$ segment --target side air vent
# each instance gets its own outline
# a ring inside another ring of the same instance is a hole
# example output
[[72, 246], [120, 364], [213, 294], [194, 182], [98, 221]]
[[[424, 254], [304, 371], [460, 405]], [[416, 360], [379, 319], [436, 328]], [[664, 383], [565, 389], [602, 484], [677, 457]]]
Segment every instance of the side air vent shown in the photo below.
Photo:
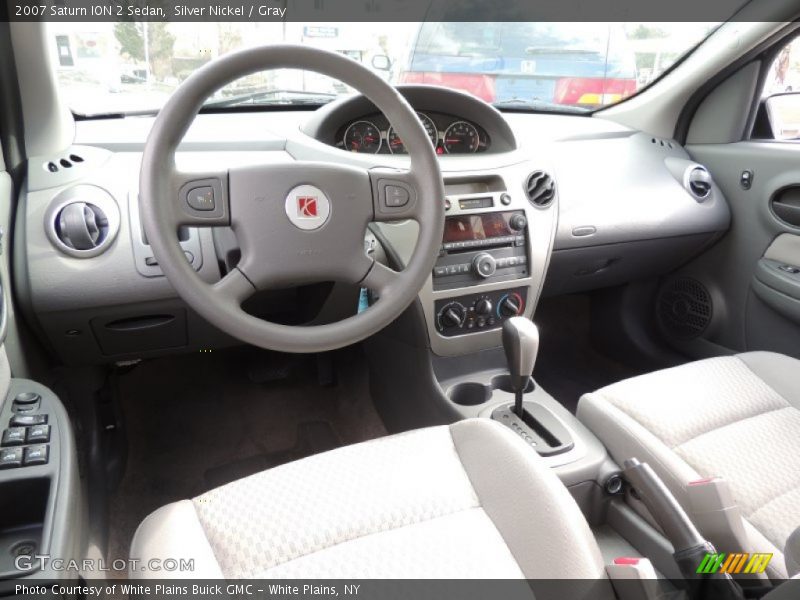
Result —
[[711, 322], [713, 311], [713, 302], [709, 291], [702, 283], [690, 278], [682, 277], [668, 282], [659, 292], [657, 302], [657, 318], [663, 332], [671, 337], [682, 340], [688, 340], [697, 338], [705, 331]]
[[696, 166], [689, 169], [686, 175], [686, 180], [685, 185], [690, 194], [697, 200], [701, 202], [708, 198], [712, 189], [712, 180], [710, 174], [705, 167], [700, 166]]
[[81, 251], [94, 249], [101, 245], [108, 235], [108, 219], [103, 210], [96, 206], [85, 202], [74, 202], [62, 208], [57, 217], [55, 225], [56, 234], [61, 242], [66, 246], [72, 249]]
[[106, 192], [100, 188], [88, 185], [78, 185], [64, 191], [54, 198], [46, 212], [45, 221], [46, 232], [51, 241], [61, 252], [76, 257], [87, 258], [99, 255], [106, 250], [114, 239], [119, 229], [120, 221], [119, 209], [115, 200]]
[[535, 206], [542, 208], [550, 205], [555, 197], [555, 183], [551, 176], [546, 172], [537, 170], [530, 174], [525, 183], [525, 193], [530, 203]]

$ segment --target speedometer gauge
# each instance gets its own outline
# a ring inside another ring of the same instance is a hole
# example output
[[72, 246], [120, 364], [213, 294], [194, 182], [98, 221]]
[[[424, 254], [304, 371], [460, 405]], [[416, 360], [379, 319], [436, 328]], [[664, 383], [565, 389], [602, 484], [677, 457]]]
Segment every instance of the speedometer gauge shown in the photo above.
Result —
[[447, 153], [451, 154], [464, 153], [473, 153], [477, 151], [480, 142], [478, 132], [476, 127], [465, 121], [457, 121], [450, 125], [447, 129], [444, 135], [443, 145]]
[[[438, 140], [438, 131], [434, 122], [430, 117], [422, 113], [416, 113], [423, 126], [434, 147], [436, 147]], [[398, 154], [406, 152], [403, 142], [391, 125], [387, 134], [387, 141], [390, 152], [394, 154]]]
[[381, 145], [381, 137], [380, 130], [372, 123], [368, 121], [356, 121], [346, 129], [343, 140], [345, 149], [352, 152], [363, 153], [377, 153]]

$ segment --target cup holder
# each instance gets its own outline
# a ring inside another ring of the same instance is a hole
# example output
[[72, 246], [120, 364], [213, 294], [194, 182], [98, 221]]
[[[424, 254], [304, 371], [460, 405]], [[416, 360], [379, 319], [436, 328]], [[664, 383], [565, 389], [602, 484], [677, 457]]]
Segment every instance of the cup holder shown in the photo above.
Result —
[[[492, 378], [491, 383], [492, 389], [498, 389], [505, 392], [513, 394], [514, 390], [512, 389], [510, 381], [511, 379], [510, 375], [506, 374], [502, 374]], [[523, 393], [529, 393], [535, 390], [535, 386], [531, 377], [528, 381]]]
[[450, 400], [456, 404], [464, 406], [474, 406], [482, 404], [489, 400], [493, 391], [491, 387], [480, 383], [472, 382], [460, 383], [449, 390], [449, 394]]
[[[507, 393], [514, 394], [510, 384], [510, 376], [505, 374], [494, 376], [488, 384], [476, 382], [467, 382], [459, 383], [452, 387], [448, 392], [448, 396], [453, 403], [463, 406], [475, 406], [483, 404], [490, 400], [495, 390], [500, 390]], [[536, 388], [531, 378], [526, 387], [524, 393], [531, 392]]]

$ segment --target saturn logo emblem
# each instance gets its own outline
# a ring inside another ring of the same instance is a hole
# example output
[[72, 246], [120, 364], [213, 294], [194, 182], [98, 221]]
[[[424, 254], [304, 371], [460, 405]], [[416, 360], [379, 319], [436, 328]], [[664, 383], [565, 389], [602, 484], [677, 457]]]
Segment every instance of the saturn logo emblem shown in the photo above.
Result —
[[317, 198], [314, 196], [302, 196], [297, 199], [298, 213], [298, 218], [318, 218]]
[[290, 191], [286, 198], [285, 205], [285, 212], [290, 221], [297, 227], [304, 230], [314, 230], [323, 226], [330, 216], [331, 204], [326, 195], [316, 186], [305, 184], [296, 187]]

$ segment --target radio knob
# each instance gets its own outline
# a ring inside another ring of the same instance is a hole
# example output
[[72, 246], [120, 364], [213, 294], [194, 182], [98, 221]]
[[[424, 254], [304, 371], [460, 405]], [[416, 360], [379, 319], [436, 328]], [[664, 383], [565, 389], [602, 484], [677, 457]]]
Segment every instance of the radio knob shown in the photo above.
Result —
[[482, 278], [487, 278], [494, 274], [496, 270], [496, 261], [489, 253], [482, 253], [473, 258], [473, 269], [476, 275]]
[[509, 223], [510, 228], [515, 231], [520, 231], [524, 230], [527, 225], [527, 219], [522, 213], [518, 213], [511, 216]]
[[512, 317], [520, 314], [522, 307], [521, 298], [516, 294], [511, 294], [502, 298], [499, 304], [499, 314], [504, 317]]
[[476, 302], [474, 309], [477, 314], [482, 316], [491, 314], [493, 307], [492, 302], [486, 298], [482, 298]]
[[456, 303], [452, 303], [443, 308], [439, 315], [439, 321], [443, 329], [444, 328], [449, 328], [460, 327], [464, 323], [466, 316], [466, 312], [463, 306]]

